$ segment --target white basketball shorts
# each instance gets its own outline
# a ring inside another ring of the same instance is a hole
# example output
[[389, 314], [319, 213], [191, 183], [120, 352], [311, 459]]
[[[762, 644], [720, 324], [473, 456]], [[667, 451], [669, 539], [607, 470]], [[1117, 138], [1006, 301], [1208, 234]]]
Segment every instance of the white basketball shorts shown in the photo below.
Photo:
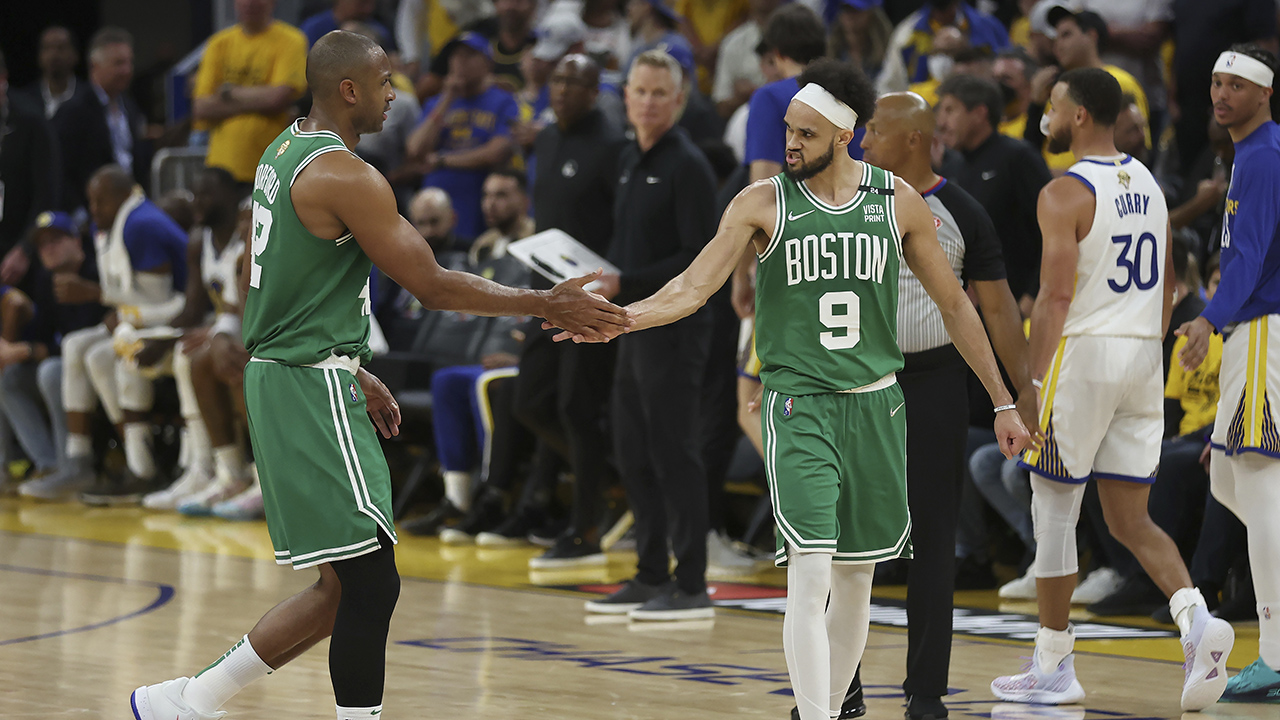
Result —
[[1280, 435], [1277, 431], [1276, 406], [1271, 405], [1270, 398], [1275, 396], [1280, 403], [1280, 316], [1261, 316], [1237, 325], [1225, 339], [1219, 380], [1220, 396], [1211, 444], [1230, 456], [1249, 451], [1280, 459]]
[[1158, 467], [1163, 429], [1162, 345], [1158, 339], [1099, 336], [1072, 336], [1063, 338], [1041, 389], [1040, 426], [1046, 438], [1041, 449], [1026, 452], [1019, 465], [1045, 478], [1068, 483], [1083, 483], [1093, 478], [1152, 483]]

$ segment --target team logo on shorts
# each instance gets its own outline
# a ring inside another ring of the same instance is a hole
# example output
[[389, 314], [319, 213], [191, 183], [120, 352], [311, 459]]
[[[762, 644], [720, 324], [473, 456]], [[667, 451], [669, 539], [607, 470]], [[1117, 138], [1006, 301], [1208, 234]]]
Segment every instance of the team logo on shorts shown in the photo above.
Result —
[[793, 409], [793, 398], [787, 398], [784, 403], [782, 413], [784, 417], [790, 417], [792, 413]]
[[278, 158], [286, 151], [290, 144], [291, 140], [285, 140], [282, 144], [277, 150], [275, 157]]
[[353, 402], [359, 402], [359, 398], [356, 387], [355, 383], [349, 383], [349, 391], [351, 398]]

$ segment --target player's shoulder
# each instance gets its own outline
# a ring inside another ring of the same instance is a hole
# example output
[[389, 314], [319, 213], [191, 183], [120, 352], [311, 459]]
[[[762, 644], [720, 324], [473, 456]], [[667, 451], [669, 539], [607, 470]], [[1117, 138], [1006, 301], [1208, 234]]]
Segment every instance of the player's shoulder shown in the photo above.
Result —
[[332, 186], [336, 189], [345, 187], [350, 190], [372, 182], [373, 186], [386, 184], [386, 178], [372, 166], [345, 147], [332, 146], [328, 151], [318, 155], [300, 170], [295, 185], [299, 182], [318, 183], [324, 187]]
[[752, 96], [753, 101], [767, 102], [784, 106], [788, 103], [798, 90], [798, 84], [795, 78], [785, 78], [762, 85]]
[[778, 196], [781, 187], [782, 175], [758, 180], [749, 184], [734, 197], [726, 211], [726, 215], [735, 214], [740, 214], [744, 217], [758, 219], [761, 227], [771, 223], [778, 203]]
[[1265, 172], [1269, 174], [1280, 173], [1280, 136], [1280, 125], [1275, 122], [1268, 122], [1257, 129], [1246, 139], [1236, 144], [1236, 166], [1248, 172]]
[[1051, 180], [1040, 190], [1040, 203], [1047, 211], [1070, 212], [1096, 201], [1096, 187], [1090, 178], [1079, 172], [1068, 171], [1067, 173]]
[[187, 234], [178, 224], [157, 205], [148, 199], [139, 204], [134, 211], [126, 217], [123, 229], [126, 235], [136, 234], [149, 240], [175, 240], [179, 242], [186, 242]]

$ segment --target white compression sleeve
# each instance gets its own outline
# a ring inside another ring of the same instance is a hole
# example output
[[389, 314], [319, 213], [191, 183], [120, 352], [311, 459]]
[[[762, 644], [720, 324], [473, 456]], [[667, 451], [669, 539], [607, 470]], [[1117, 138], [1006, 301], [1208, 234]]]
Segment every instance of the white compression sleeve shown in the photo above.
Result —
[[829, 711], [834, 718], [839, 715], [845, 695], [864, 653], [869, 631], [870, 607], [874, 563], [852, 565], [838, 564], [832, 566], [830, 600], [826, 614], [826, 625], [831, 658], [830, 663]]
[[1280, 523], [1275, 522], [1280, 513], [1280, 462], [1255, 453], [1246, 453], [1230, 459], [1235, 477], [1235, 492], [1241, 509], [1246, 514], [1241, 517], [1247, 527], [1249, 556], [1259, 615], [1259, 641], [1260, 655], [1264, 662], [1274, 670], [1280, 671]]
[[1031, 473], [1032, 501], [1032, 514], [1036, 544], [1035, 578], [1051, 578], [1068, 576], [1078, 572], [1078, 561], [1076, 543], [1076, 529], [1085, 488], [1084, 484], [1071, 484], [1049, 480]]
[[801, 720], [829, 720], [828, 701], [831, 689], [830, 650], [825, 616], [828, 596], [831, 588], [832, 555], [828, 553], [799, 553], [789, 547], [787, 600], [783, 626], [784, 651], [794, 694]]

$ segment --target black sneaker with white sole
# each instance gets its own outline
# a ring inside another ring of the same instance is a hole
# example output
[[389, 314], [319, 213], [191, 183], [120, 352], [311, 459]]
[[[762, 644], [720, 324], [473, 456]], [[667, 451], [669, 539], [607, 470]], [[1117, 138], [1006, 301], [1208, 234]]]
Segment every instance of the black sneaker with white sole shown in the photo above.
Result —
[[491, 547], [501, 547], [524, 546], [529, 543], [528, 535], [535, 526], [542, 522], [542, 516], [540, 511], [517, 507], [502, 523], [488, 531], [481, 532], [476, 536], [475, 541], [478, 546]]
[[540, 556], [529, 558], [529, 569], [540, 570], [600, 566], [608, 564], [606, 556], [598, 544], [576, 535], [564, 535], [557, 539], [554, 545]]
[[439, 533], [441, 541], [446, 544], [457, 545], [471, 544], [479, 534], [495, 528], [504, 521], [503, 500], [502, 495], [482, 492], [473, 501], [471, 508], [460, 522], [450, 527], [441, 528]]
[[419, 536], [431, 536], [439, 534], [440, 530], [448, 524], [459, 522], [463, 519], [465, 513], [445, 497], [437, 507], [426, 515], [401, 523], [401, 529], [407, 533]]
[[945, 720], [948, 716], [948, 710], [939, 697], [918, 695], [910, 695], [907, 701], [907, 708], [904, 715], [906, 720]]
[[641, 606], [629, 612], [629, 619], [637, 621], [679, 621], [712, 619], [715, 615], [714, 605], [705, 590], [696, 594], [685, 593], [673, 584], [661, 594], [646, 602]]
[[158, 483], [153, 479], [141, 479], [127, 471], [118, 479], [101, 477], [92, 485], [80, 493], [79, 500], [86, 505], [96, 507], [139, 505], [143, 496], [157, 489]]
[[[839, 720], [853, 720], [864, 716], [867, 712], [867, 707], [865, 703], [859, 668], [853, 679], [842, 703]], [[793, 706], [791, 713], [791, 720], [799, 720], [799, 709]]]
[[633, 579], [623, 584], [621, 588], [607, 597], [596, 600], [587, 601], [584, 606], [587, 611], [606, 614], [626, 614], [642, 606], [654, 598], [662, 595], [674, 588], [674, 584], [670, 583], [662, 585], [649, 585]]

